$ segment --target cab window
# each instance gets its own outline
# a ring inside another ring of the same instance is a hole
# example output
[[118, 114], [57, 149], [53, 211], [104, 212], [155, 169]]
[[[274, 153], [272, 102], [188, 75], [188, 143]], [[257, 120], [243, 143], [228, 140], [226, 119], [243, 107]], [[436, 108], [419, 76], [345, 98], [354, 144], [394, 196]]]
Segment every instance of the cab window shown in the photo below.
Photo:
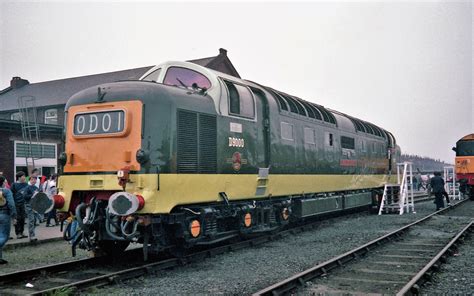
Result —
[[457, 143], [456, 156], [473, 156], [474, 154], [474, 141], [460, 141]]
[[144, 78], [141, 80], [148, 81], [157, 82], [158, 80], [158, 78], [161, 72], [161, 68], [158, 69], [149, 74]]
[[245, 86], [233, 83], [228, 81], [224, 81], [227, 87], [229, 95], [229, 113], [231, 114], [249, 118], [254, 118], [255, 114], [255, 110], [254, 101], [253, 95], [249, 88]]
[[209, 89], [211, 86], [209, 79], [202, 74], [190, 69], [178, 67], [171, 67], [167, 70], [165, 78], [163, 84], [170, 85], [187, 88], [205, 89]]

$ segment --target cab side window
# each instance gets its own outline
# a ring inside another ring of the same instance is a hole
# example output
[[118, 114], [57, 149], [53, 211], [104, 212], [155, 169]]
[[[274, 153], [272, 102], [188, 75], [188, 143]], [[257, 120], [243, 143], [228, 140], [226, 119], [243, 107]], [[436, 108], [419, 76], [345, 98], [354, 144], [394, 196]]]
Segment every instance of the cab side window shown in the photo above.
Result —
[[229, 95], [229, 112], [230, 114], [248, 118], [255, 118], [255, 109], [254, 98], [252, 93], [248, 87], [230, 82], [228, 81], [224, 81], [227, 87]]
[[202, 74], [190, 69], [178, 67], [170, 67], [167, 71], [163, 83], [167, 85], [171, 85], [180, 87], [189, 88], [209, 89], [211, 87], [211, 83], [207, 77]]
[[144, 78], [141, 80], [145, 81], [148, 81], [157, 82], [159, 76], [161, 72], [161, 68], [158, 69], [149, 74]]

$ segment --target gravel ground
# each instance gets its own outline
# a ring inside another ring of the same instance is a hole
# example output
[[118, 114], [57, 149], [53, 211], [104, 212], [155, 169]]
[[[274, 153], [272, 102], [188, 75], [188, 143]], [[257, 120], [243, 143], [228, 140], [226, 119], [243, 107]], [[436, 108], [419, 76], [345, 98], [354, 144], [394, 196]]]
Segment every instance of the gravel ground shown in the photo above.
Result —
[[49, 264], [58, 263], [72, 260], [76, 260], [84, 258], [88, 256], [87, 252], [83, 250], [77, 249], [77, 253], [76, 257], [71, 257], [71, 245], [64, 241], [58, 241], [43, 244], [20, 247], [3, 251], [3, 258], [9, 261], [9, 263], [0, 267], [0, 275], [3, 274], [28, 269], [30, 268], [43, 266]]
[[[422, 287], [422, 294], [427, 295], [431, 295], [435, 294], [442, 295], [452, 294], [459, 295], [474, 295], [474, 234], [471, 234], [459, 248], [457, 252], [452, 257], [448, 257], [448, 262], [442, 265], [440, 272], [436, 273], [433, 278], [433, 282], [429, 283]], [[472, 216], [472, 207], [471, 209], [471, 213], [466, 213], [466, 216]], [[465, 210], [469, 210], [466, 206]]]
[[295, 235], [291, 235], [279, 240], [267, 243], [260, 246], [219, 255], [201, 262], [191, 264], [187, 266], [159, 272], [155, 275], [151, 275], [128, 281], [121, 285], [112, 286], [87, 292], [89, 294], [103, 295], [107, 294], [120, 295], [200, 295], [204, 294], [221, 295], [248, 295], [299, 272], [342, 253], [420, 218], [434, 211], [435, 207], [432, 201], [415, 204], [417, 214], [393, 215], [368, 215], [358, 214], [332, 219], [322, 222], [320, 226], [314, 230]]
[[[423, 223], [412, 227], [397, 241], [381, 246], [366, 256], [332, 272], [326, 276], [320, 277], [311, 282], [306, 289], [298, 290], [298, 295], [318, 295], [322, 293], [332, 293], [365, 295], [370, 294], [383, 294], [394, 295], [444, 247], [455, 235], [471, 221], [474, 213], [474, 203], [468, 202], [459, 207], [455, 208], [443, 215], [437, 215]], [[415, 257], [409, 258], [401, 258], [385, 257], [385, 256], [409, 255]], [[411, 252], [399, 251], [407, 248], [406, 244], [410, 244]], [[416, 246], [416, 244], [438, 244], [438, 246]], [[367, 272], [373, 269], [383, 271], [378, 273]], [[389, 267], [391, 272], [383, 272]]]
[[428, 283], [422, 287], [422, 294], [428, 295], [439, 294], [474, 295], [474, 238], [471, 234], [471, 237], [465, 244], [461, 246], [456, 254], [452, 257], [448, 258], [448, 263], [442, 265], [441, 271], [435, 275], [432, 283]]

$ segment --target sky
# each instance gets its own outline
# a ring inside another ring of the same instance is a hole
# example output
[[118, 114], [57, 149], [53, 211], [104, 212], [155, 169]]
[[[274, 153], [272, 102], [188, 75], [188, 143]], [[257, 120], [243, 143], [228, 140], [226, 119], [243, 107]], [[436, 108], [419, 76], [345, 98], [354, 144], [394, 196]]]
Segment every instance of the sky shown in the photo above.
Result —
[[260, 83], [373, 123], [393, 133], [404, 153], [420, 155], [454, 163], [454, 153], [451, 149], [459, 138], [474, 132], [474, 118], [472, 62], [473, 54], [473, 4], [469, 1], [401, 2], [397, 1], [329, 2], [128, 2], [64, 2], [0, 1], [0, 89], [8, 87], [12, 76], [20, 76], [32, 83], [148, 66], [171, 60], [181, 61], [218, 55], [218, 48], [226, 48], [230, 59], [242, 78]]

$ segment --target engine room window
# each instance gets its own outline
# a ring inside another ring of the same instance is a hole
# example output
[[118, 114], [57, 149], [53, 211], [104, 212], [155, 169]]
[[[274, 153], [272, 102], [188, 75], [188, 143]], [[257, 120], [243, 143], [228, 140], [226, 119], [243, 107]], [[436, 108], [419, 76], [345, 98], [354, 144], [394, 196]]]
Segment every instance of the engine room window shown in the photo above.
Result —
[[355, 142], [354, 138], [343, 136], [341, 136], [341, 148], [350, 149], [354, 150], [355, 148]]
[[285, 122], [281, 122], [281, 135], [282, 139], [289, 140], [294, 140], [293, 135], [293, 125], [290, 124]]
[[360, 140], [361, 147], [361, 151], [364, 152], [366, 152], [366, 145], [364, 140]]
[[202, 74], [190, 69], [178, 67], [171, 67], [167, 70], [165, 78], [163, 84], [187, 88], [192, 89], [192, 88], [199, 89], [209, 89], [211, 86], [209, 79]]
[[237, 84], [232, 83], [227, 81], [224, 81], [227, 87], [229, 94], [229, 113], [240, 116], [250, 118], [254, 118], [255, 114], [253, 94], [251, 92], [247, 87]]
[[44, 123], [47, 124], [58, 124], [58, 110], [56, 109], [46, 109], [44, 115]]
[[158, 78], [161, 72], [161, 68], [160, 68], [156, 70], [151, 73], [141, 80], [145, 81], [149, 81], [156, 82], [158, 81]]
[[305, 126], [304, 131], [304, 135], [305, 143], [311, 144], [315, 144], [315, 130], [311, 128], [306, 128]]
[[325, 133], [326, 137], [325, 136], [326, 140], [326, 145], [332, 147], [334, 143], [333, 134], [328, 132]]

